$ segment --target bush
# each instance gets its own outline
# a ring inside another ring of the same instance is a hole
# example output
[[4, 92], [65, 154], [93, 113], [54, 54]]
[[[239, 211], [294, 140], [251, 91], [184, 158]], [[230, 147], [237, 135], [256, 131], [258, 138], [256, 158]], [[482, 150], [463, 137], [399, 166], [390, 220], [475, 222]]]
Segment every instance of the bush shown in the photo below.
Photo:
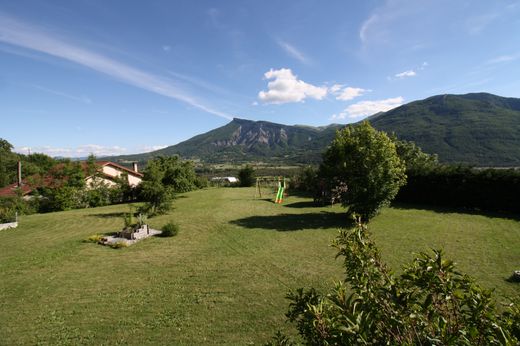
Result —
[[179, 227], [178, 226], [178, 225], [171, 222], [169, 222], [162, 227], [162, 231], [161, 236], [164, 237], [172, 237], [178, 234]]
[[[305, 344], [312, 345], [496, 345], [517, 345], [520, 340], [520, 308], [511, 304], [505, 312], [499, 313], [494, 304], [490, 291], [481, 288], [471, 278], [456, 271], [453, 262], [444, 258], [442, 251], [435, 250], [431, 253], [420, 253], [412, 263], [404, 267], [403, 273], [397, 277], [386, 267], [365, 226], [359, 225], [352, 231], [341, 231], [334, 244], [343, 259], [347, 275], [344, 281], [336, 284], [329, 294], [323, 295], [312, 288], [308, 290], [302, 289], [289, 293], [287, 297], [290, 301], [287, 317], [296, 327]], [[291, 341], [277, 333], [270, 345], [290, 345]]]
[[85, 241], [85, 242], [98, 243], [101, 241], [104, 236], [100, 234], [96, 234], [89, 236]]
[[308, 167], [301, 168], [297, 174], [291, 178], [291, 188], [297, 191], [303, 192], [310, 193], [314, 194], [318, 185], [318, 181], [317, 174], [318, 173], [317, 169], [311, 166], [306, 166]]

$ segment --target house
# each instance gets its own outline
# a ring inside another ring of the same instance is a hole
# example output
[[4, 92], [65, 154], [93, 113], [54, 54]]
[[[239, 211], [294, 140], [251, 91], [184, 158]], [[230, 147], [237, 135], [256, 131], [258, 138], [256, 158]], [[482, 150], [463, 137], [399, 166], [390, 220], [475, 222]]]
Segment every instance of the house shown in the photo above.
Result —
[[[85, 178], [86, 186], [91, 186], [95, 179], [101, 179], [104, 184], [108, 186], [112, 186], [116, 185], [115, 179], [126, 173], [129, 185], [134, 187], [140, 184], [143, 178], [143, 174], [138, 172], [137, 163], [133, 162], [133, 169], [130, 169], [116, 163], [108, 161], [100, 161], [95, 163], [98, 168], [98, 174], [95, 176], [89, 176]], [[86, 164], [87, 163], [83, 162], [84, 170], [86, 170]]]
[[[140, 184], [144, 175], [138, 171], [137, 163], [133, 163], [133, 169], [130, 169], [116, 163], [108, 161], [100, 161], [96, 162], [97, 174], [88, 176], [85, 179], [87, 188], [92, 186], [96, 183], [102, 183], [110, 187], [116, 185], [116, 178], [126, 174], [130, 186], [134, 187]], [[42, 187], [49, 187], [56, 186], [56, 182], [52, 175], [43, 176], [35, 175], [22, 179], [21, 164], [19, 161], [18, 166], [17, 182], [6, 186], [0, 189], [0, 197], [13, 197], [18, 195], [27, 196], [36, 189]], [[81, 166], [86, 175], [88, 170], [88, 166], [86, 162], [82, 162]], [[51, 169], [58, 172], [64, 165], [60, 164]]]

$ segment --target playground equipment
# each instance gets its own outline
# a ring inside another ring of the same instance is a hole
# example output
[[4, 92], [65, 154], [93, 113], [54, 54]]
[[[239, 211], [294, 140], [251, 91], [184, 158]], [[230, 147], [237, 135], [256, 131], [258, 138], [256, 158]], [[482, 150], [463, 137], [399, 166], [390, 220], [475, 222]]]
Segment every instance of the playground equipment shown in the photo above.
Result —
[[285, 182], [285, 178], [284, 176], [283, 180], [279, 178], [278, 183], [278, 191], [276, 196], [275, 203], [280, 204], [283, 202], [283, 196], [286, 185]]
[[283, 200], [284, 193], [286, 189], [286, 184], [285, 177], [261, 177], [256, 180], [255, 198], [262, 198], [262, 186], [265, 188], [276, 188], [276, 193], [274, 202], [278, 204], [282, 204]]

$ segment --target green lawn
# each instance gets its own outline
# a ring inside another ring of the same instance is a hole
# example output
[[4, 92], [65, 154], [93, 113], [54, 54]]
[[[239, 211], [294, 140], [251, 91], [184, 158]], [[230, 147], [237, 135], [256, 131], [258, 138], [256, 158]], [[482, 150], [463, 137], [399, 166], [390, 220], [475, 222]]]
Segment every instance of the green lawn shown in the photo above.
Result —
[[[118, 230], [123, 224], [122, 213], [129, 210], [125, 205], [21, 217], [21, 225], [16, 229], [0, 231], [0, 344], [203, 344], [263, 344], [278, 328], [293, 333], [284, 316], [288, 302], [283, 298], [289, 289], [305, 286], [324, 288], [342, 277], [341, 261], [334, 259], [335, 251], [329, 245], [338, 229], [347, 222], [340, 208], [313, 208], [308, 199], [290, 196], [281, 206], [266, 200], [254, 199], [254, 189], [223, 188], [197, 191], [183, 195], [175, 201], [175, 208], [170, 214], [150, 219], [151, 226], [157, 228], [169, 221], [178, 222], [181, 232], [174, 238], [150, 238], [130, 247], [118, 250], [81, 241], [91, 234]], [[484, 286], [495, 289], [500, 296], [518, 295], [519, 286], [504, 281], [520, 263], [520, 222], [509, 219], [401, 208], [388, 208], [369, 225], [385, 257], [394, 268], [413, 257], [413, 252], [441, 246], [460, 264], [460, 269], [472, 272]]]

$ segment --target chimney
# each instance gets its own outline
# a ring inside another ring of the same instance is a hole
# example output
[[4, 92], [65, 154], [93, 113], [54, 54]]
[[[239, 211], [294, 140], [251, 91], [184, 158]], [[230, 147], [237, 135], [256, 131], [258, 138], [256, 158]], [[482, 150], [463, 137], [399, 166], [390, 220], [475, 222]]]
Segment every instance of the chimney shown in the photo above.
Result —
[[137, 173], [138, 171], [138, 166], [137, 162], [133, 162], [133, 171]]
[[17, 166], [17, 181], [18, 187], [21, 187], [22, 183], [22, 178], [21, 165], [21, 161], [18, 161]]

